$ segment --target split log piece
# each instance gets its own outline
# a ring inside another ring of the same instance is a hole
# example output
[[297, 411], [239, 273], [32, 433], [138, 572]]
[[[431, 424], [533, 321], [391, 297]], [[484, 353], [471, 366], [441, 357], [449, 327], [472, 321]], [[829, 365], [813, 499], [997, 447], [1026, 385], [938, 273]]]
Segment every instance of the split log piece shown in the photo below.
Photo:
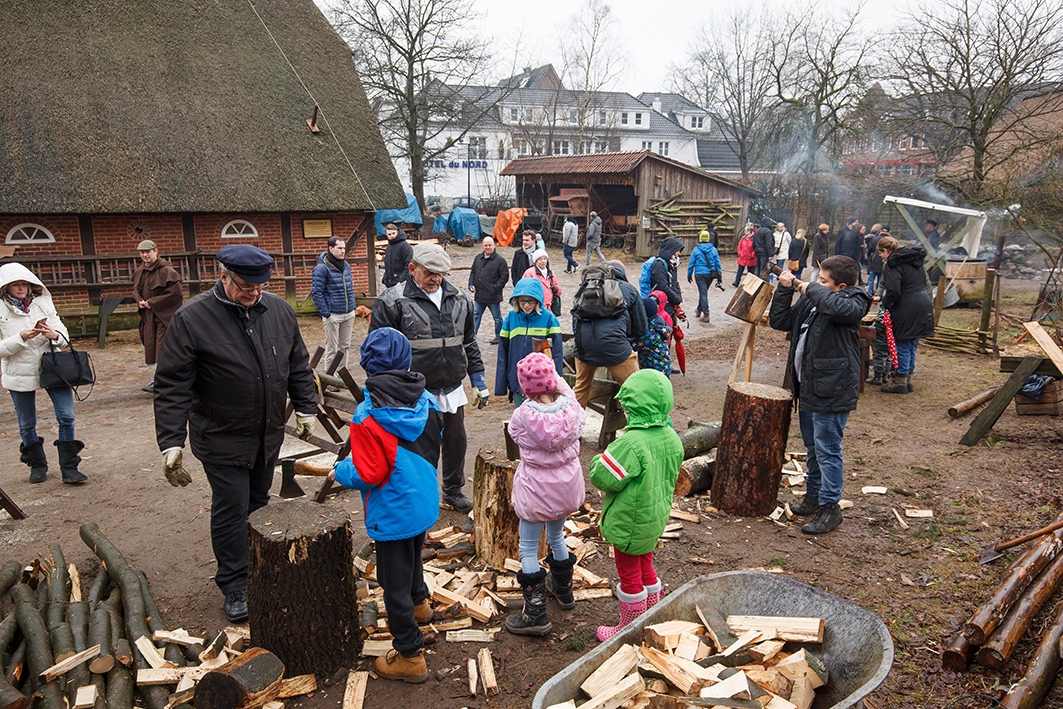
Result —
[[242, 652], [250, 646], [250, 631], [247, 627], [227, 626], [223, 630], [228, 639], [227, 644], [228, 648], [237, 652]]
[[368, 672], [359, 672], [351, 671], [348, 675], [341, 709], [362, 709], [364, 701], [369, 674]]
[[698, 677], [682, 668], [671, 655], [651, 647], [644, 646], [639, 649], [640, 654], [663, 675], [666, 680], [685, 694], [690, 694], [699, 690], [703, 683]]
[[469, 658], [467, 661], [467, 669], [468, 681], [469, 695], [475, 697], [477, 693], [478, 681], [478, 675], [477, 666], [475, 658]]
[[1017, 560], [986, 603], [977, 610], [964, 626], [964, 634], [974, 644], [979, 646], [985, 643], [988, 637], [999, 625], [1023, 592], [1063, 548], [1063, 530], [1044, 536], [1025, 554]]
[[82, 594], [80, 576], [75, 564], [71, 564], [67, 567], [67, 571], [70, 583], [70, 602], [74, 603], [83, 601]]
[[[352, 553], [353, 527], [346, 510], [324, 507], [307, 498], [264, 507], [251, 514], [248, 521], [249, 561], [247, 595], [250, 634], [256, 645], [276, 653], [292, 675], [313, 673], [330, 677], [341, 667], [351, 667], [356, 663], [362, 638], [356, 615], [350, 611], [358, 605]], [[287, 609], [279, 615], [275, 609]]]
[[204, 651], [200, 654], [198, 658], [200, 662], [205, 662], [216, 658], [225, 646], [228, 640], [227, 635], [220, 630], [212, 639], [210, 643], [206, 646]]
[[733, 631], [728, 625], [725, 619], [715, 606], [707, 602], [703, 602], [696, 605], [696, 611], [704, 626], [707, 636], [712, 640], [717, 652], [721, 652], [738, 640]]
[[767, 516], [776, 506], [791, 417], [792, 397], [790, 392], [777, 387], [751, 382], [735, 382], [728, 385], [724, 406], [722, 428], [711, 495], [713, 506], [729, 514], [741, 516]]
[[786, 641], [817, 643], [823, 643], [824, 620], [819, 618], [795, 617], [756, 616], [732, 615], [727, 617], [727, 625], [735, 632], [744, 632], [750, 630], [773, 630], [776, 638]]
[[1021, 681], [1012, 686], [1001, 705], [1007, 709], [1037, 709], [1043, 706], [1043, 700], [1055, 681], [1061, 662], [1061, 654], [1060, 645], [1063, 640], [1063, 602], [1058, 607], [1052, 624], [1047, 628], [1038, 647], [1034, 652], [1026, 672]]
[[149, 636], [141, 636], [134, 642], [134, 646], [139, 653], [153, 669], [158, 669], [173, 666], [169, 663], [163, 658], [158, 649], [151, 640]]
[[113, 642], [111, 634], [111, 626], [108, 609], [100, 604], [93, 612], [89, 627], [88, 642], [92, 645], [97, 645], [101, 648], [99, 655], [91, 660], [88, 667], [91, 672], [97, 674], [107, 674], [115, 664]]
[[496, 678], [490, 648], [484, 648], [479, 651], [477, 656], [478, 666], [485, 698], [499, 693], [499, 689]]
[[[134, 570], [139, 579], [141, 592], [144, 602], [147, 624], [152, 633], [169, 630], [154, 600], [147, 577], [140, 568]], [[166, 643], [163, 649], [163, 656], [167, 661], [179, 666], [186, 665], [183, 649], [179, 646]]]
[[306, 674], [283, 679], [277, 699], [282, 699], [309, 694], [317, 689], [317, 683], [315, 675], [311, 674]]
[[700, 455], [684, 460], [680, 468], [675, 487], [675, 495], [686, 496], [701, 494], [711, 489], [716, 465], [716, 454], [711, 452], [706, 454]]
[[629, 675], [638, 664], [639, 656], [634, 645], [626, 644], [620, 647], [611, 657], [603, 662], [580, 686], [589, 697], [593, 698], [602, 694], [618, 684], [621, 679]]
[[193, 706], [197, 709], [253, 709], [275, 699], [280, 690], [285, 667], [276, 655], [260, 647], [254, 647], [222, 666], [203, 675], [196, 686]]
[[953, 636], [942, 652], [942, 668], [956, 671], [966, 670], [974, 649], [974, 647], [961, 631]]
[[75, 699], [72, 705], [72, 709], [89, 709], [95, 706], [97, 699], [97, 688], [93, 683], [79, 688], [75, 691]]
[[1063, 580], [1063, 554], [1059, 554], [1044, 572], [1024, 592], [1000, 626], [977, 651], [976, 660], [979, 664], [997, 671], [1001, 671], [1019, 642], [1043, 606], [1054, 594]]
[[80, 653], [75, 654], [60, 661], [47, 668], [39, 674], [41, 682], [48, 682], [67, 673], [73, 668], [92, 659], [100, 651], [98, 647], [94, 646]]
[[66, 709], [58, 681], [42, 683], [39, 675], [53, 665], [54, 661], [51, 651], [47, 627], [41, 614], [36, 608], [34, 594], [26, 584], [20, 583], [13, 586], [10, 592], [19, 626], [27, 642], [26, 654], [27, 658], [29, 683], [35, 694], [41, 698], [43, 709]]
[[579, 709], [609, 709], [618, 707], [645, 689], [645, 682], [637, 672], [633, 672], [615, 685], [607, 692], [581, 705]]
[[47, 626], [51, 632], [56, 626], [64, 622], [66, 606], [69, 601], [69, 578], [63, 554], [59, 545], [49, 545], [49, 551], [51, 567], [48, 571], [48, 581], [49, 605], [47, 611]]
[[689, 459], [706, 453], [720, 444], [722, 422], [710, 422], [703, 424], [694, 425], [683, 431], [677, 432], [684, 449], [684, 459]]

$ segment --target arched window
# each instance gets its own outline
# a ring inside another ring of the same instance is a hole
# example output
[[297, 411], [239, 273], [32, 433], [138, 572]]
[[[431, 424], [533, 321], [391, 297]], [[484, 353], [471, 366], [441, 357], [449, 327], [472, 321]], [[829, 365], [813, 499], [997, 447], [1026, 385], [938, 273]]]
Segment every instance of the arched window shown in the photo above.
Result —
[[28, 223], [24, 223], [16, 226], [7, 233], [5, 241], [6, 244], [28, 244], [55, 243], [54, 235], [46, 228], [38, 224]]
[[236, 219], [231, 221], [224, 226], [221, 232], [221, 238], [256, 238], [258, 235], [257, 229], [249, 221]]

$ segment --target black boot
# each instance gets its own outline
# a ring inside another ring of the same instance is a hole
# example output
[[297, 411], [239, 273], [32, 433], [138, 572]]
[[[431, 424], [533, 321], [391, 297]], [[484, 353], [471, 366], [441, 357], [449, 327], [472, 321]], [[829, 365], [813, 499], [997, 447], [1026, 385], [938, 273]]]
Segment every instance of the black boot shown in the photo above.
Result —
[[560, 607], [566, 610], [574, 608], [575, 604], [573, 593], [572, 581], [575, 558], [571, 553], [565, 560], [559, 561], [555, 560], [551, 550], [546, 560], [550, 570], [546, 577], [546, 589], [555, 599]]
[[905, 375], [898, 374], [894, 372], [889, 375], [889, 382], [879, 390], [884, 393], [899, 394], [907, 394], [908, 392], [907, 386], [905, 382]]
[[819, 509], [818, 497], [812, 497], [806, 493], [796, 504], [791, 504], [790, 508], [792, 513], [798, 516], [811, 516], [817, 513]]
[[62, 482], [70, 484], [84, 483], [88, 478], [78, 470], [78, 464], [82, 461], [78, 454], [85, 446], [81, 441], [73, 440], [69, 441], [55, 441], [53, 445], [57, 446], [62, 476]]
[[522, 588], [524, 603], [523, 612], [519, 615], [512, 615], [506, 618], [505, 627], [508, 632], [515, 634], [541, 636], [547, 634], [553, 628], [546, 612], [546, 570], [541, 569], [533, 574], [517, 573], [517, 578]]
[[840, 525], [843, 519], [843, 516], [839, 505], [835, 503], [826, 503], [821, 505], [814, 518], [801, 527], [801, 531], [806, 534], [811, 535], [823, 534], [828, 532]]
[[39, 438], [36, 443], [30, 445], [20, 444], [21, 461], [30, 467], [30, 472], [29, 483], [39, 483], [46, 480], [48, 465], [43, 446], [43, 441]]

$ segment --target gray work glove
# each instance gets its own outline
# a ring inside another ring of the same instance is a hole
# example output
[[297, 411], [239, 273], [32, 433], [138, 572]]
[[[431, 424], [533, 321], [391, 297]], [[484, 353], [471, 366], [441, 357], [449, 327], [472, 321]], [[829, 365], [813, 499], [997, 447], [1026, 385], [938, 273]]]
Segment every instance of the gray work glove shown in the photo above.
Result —
[[191, 477], [183, 467], [182, 463], [183, 459], [183, 451], [179, 449], [164, 452], [164, 473], [165, 477], [170, 484], [175, 487], [183, 487], [188, 485], [191, 481]]
[[296, 422], [295, 431], [298, 438], [304, 441], [308, 441], [312, 435], [315, 416], [309, 416], [296, 413]]

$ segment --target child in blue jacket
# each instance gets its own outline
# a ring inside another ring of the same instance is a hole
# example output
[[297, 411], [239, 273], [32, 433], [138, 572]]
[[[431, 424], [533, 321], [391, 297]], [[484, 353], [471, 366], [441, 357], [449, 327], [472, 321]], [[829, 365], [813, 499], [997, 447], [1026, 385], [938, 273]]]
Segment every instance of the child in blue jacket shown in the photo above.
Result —
[[441, 448], [442, 418], [434, 396], [425, 391], [424, 374], [408, 371], [412, 360], [410, 342], [399, 331], [386, 327], [371, 331], [361, 346], [361, 365], [367, 374], [364, 400], [358, 405], [350, 426], [352, 455], [337, 464], [329, 477], [345, 487], [362, 491], [365, 525], [369, 536], [376, 542], [377, 580], [383, 590], [393, 649], [375, 661], [376, 672], [385, 678], [420, 684], [429, 677], [423, 653], [424, 638], [417, 624], [430, 622], [433, 616], [420, 558], [426, 532], [438, 519], [439, 495], [436, 470]]
[[544, 291], [542, 283], [536, 278], [520, 278], [510, 299], [511, 310], [506, 316], [500, 331], [495, 382], [495, 396], [509, 396], [518, 407], [524, 399], [517, 374], [517, 363], [532, 352], [541, 352], [551, 357], [559, 376], [563, 374], [563, 360], [561, 330], [560, 324], [556, 316], [544, 307]]

